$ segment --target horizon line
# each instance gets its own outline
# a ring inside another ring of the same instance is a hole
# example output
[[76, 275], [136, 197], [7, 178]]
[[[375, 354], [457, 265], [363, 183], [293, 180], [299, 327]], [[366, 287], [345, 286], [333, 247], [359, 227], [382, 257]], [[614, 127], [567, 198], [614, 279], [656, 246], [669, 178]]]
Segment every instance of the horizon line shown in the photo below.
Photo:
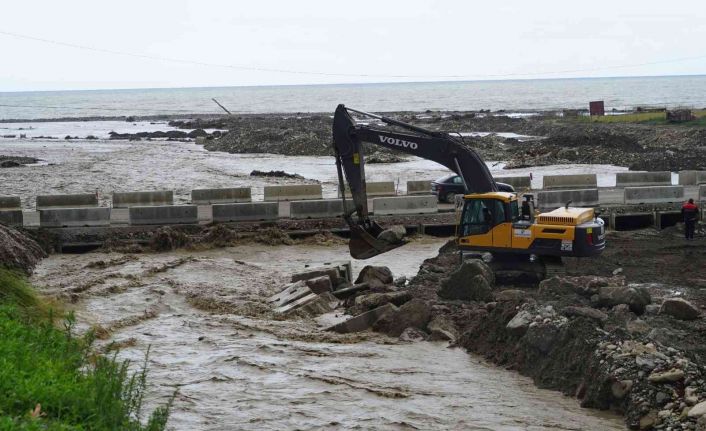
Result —
[[223, 88], [254, 88], [277, 87], [301, 87], [324, 86], [389, 85], [442, 83], [499, 82], [539, 81], [580, 80], [607, 79], [669, 78], [698, 77], [705, 77], [706, 73], [694, 74], [656, 75], [630, 75], [608, 76], [564, 77], [540, 78], [477, 79], [441, 80], [405, 81], [356, 82], [324, 83], [280, 84], [224, 85], [159, 87], [129, 87], [107, 88], [75, 89], [26, 90], [0, 90], [0, 94], [19, 93], [36, 93], [69, 92], [112, 91], [153, 90], [196, 89]]

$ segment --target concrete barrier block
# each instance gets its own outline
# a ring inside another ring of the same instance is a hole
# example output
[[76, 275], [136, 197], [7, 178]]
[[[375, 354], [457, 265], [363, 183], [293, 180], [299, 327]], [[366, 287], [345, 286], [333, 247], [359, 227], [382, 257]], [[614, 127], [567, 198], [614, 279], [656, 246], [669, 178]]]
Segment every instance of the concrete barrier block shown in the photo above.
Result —
[[94, 194], [69, 194], [65, 195], [45, 195], [37, 196], [36, 201], [36, 210], [49, 209], [69, 208], [72, 209], [76, 208], [97, 207], [98, 205], [98, 197]]
[[679, 171], [679, 185], [698, 185], [706, 183], [706, 171], [700, 171], [691, 170], [687, 171]]
[[9, 226], [23, 226], [23, 211], [20, 209], [12, 210], [0, 209], [0, 223]]
[[295, 219], [320, 218], [326, 218], [341, 217], [343, 212], [343, 207], [341, 199], [327, 199], [325, 200], [293, 201], [290, 204], [290, 218]]
[[0, 210], [10, 210], [21, 209], [21, 200], [19, 196], [0, 196]]
[[[395, 196], [396, 192], [394, 182], [390, 181], [382, 182], [366, 182], [366, 193], [368, 197], [385, 196]], [[350, 188], [346, 184], [345, 190], [347, 196], [351, 196]], [[427, 188], [427, 193], [430, 193], [430, 184]], [[338, 195], [340, 198], [340, 187], [338, 190]]]
[[701, 203], [702, 202], [706, 201], [706, 185], [699, 185], [698, 194], [698, 199]]
[[577, 207], [590, 207], [599, 205], [599, 196], [598, 189], [580, 189], [578, 190], [563, 190], [541, 191], [537, 192], [537, 199], [538, 207], [542, 209], [555, 209], [565, 206], [567, 202], [572, 201], [570, 206]]
[[253, 202], [249, 203], [217, 204], [212, 206], [212, 218], [214, 222], [228, 222], [251, 221], [263, 221], [276, 220], [279, 215], [279, 204], [276, 202]]
[[434, 180], [416, 180], [414, 181], [407, 181], [407, 195], [420, 194], [431, 194], [431, 182]]
[[40, 227], [75, 227], [106, 226], [110, 226], [110, 208], [99, 207], [97, 208], [65, 208], [43, 209], [39, 211]]
[[620, 172], [616, 174], [616, 187], [620, 188], [627, 187], [661, 185], [671, 185], [671, 172]]
[[322, 188], [320, 184], [314, 184], [310, 185], [292, 185], [270, 186], [264, 186], [264, 201], [282, 201], [305, 200], [322, 199]]
[[129, 225], [159, 225], [182, 224], [194, 224], [198, 223], [198, 207], [195, 205], [185, 205], [181, 206], [132, 206], [129, 210]]
[[205, 189], [196, 189], [191, 191], [191, 203], [197, 205], [203, 205], [229, 203], [251, 202], [251, 188], [247, 187], [241, 187], [239, 188]]
[[557, 189], [561, 188], [566, 189], [582, 189], [597, 188], [597, 178], [596, 174], [575, 174], [573, 175], [545, 175], [543, 178], [543, 189]]
[[122, 208], [152, 206], [160, 206], [173, 205], [173, 191], [169, 190], [164, 190], [160, 191], [149, 191], [127, 192], [114, 192], [112, 202], [114, 208]]
[[527, 190], [531, 189], [531, 181], [529, 176], [513, 176], [511, 177], [498, 177], [494, 178], [496, 182], [504, 183], [510, 185], [517, 190]]
[[397, 197], [377, 198], [373, 199], [373, 213], [376, 215], [413, 214], [432, 213], [438, 212], [438, 198], [432, 194], [428, 196], [411, 196]]
[[629, 204], [669, 203], [676, 202], [680, 202], [684, 200], [684, 186], [654, 186], [652, 187], [626, 187], [624, 190], [624, 203]]

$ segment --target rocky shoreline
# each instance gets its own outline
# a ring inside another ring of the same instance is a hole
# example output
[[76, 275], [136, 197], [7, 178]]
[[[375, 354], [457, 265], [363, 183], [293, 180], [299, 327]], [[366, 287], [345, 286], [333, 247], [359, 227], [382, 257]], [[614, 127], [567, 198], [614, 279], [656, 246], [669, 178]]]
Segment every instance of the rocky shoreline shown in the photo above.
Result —
[[[594, 123], [559, 117], [555, 113], [517, 118], [503, 115], [471, 112], [444, 113], [440, 112], [415, 113], [398, 112], [385, 114], [394, 118], [433, 130], [469, 134], [473, 132], [486, 132], [481, 136], [464, 136], [464, 141], [479, 152], [487, 160], [509, 161], [507, 168], [559, 164], [587, 163], [626, 166], [634, 170], [665, 170], [704, 169], [706, 165], [706, 128], [694, 126], [633, 124], [627, 123]], [[217, 120], [217, 125], [223, 126], [230, 131], [219, 139], [207, 140], [205, 149], [237, 153], [272, 153], [288, 155], [308, 155], [331, 156], [330, 114], [302, 114], [292, 115], [268, 114], [263, 115], [235, 116]], [[388, 150], [369, 144], [366, 149], [368, 155], [389, 154]], [[190, 128], [207, 123], [201, 121], [183, 123]], [[517, 134], [522, 137], [503, 137], [507, 133]]]

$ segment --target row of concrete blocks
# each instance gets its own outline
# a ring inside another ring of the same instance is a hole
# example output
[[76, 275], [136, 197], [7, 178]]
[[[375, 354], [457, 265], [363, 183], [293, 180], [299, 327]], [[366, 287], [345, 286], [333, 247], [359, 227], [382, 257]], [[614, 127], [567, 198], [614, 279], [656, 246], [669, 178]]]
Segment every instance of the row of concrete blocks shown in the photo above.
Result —
[[[672, 173], [667, 171], [659, 172], [622, 172], [616, 173], [616, 188], [653, 186], [667, 186], [672, 185]], [[596, 174], [576, 174], [574, 175], [548, 175], [543, 177], [543, 189], [597, 188], [597, 178]], [[706, 171], [692, 171], [681, 171], [678, 173], [679, 181], [679, 185], [695, 185], [706, 184]]]
[[[109, 226], [111, 217], [111, 208], [103, 207], [94, 207], [90, 208], [66, 208], [44, 209], [39, 211], [40, 227], [66, 227]], [[151, 225], [194, 224], [198, 223], [198, 205], [193, 205], [165, 206], [155, 206], [129, 207], [129, 225]], [[248, 202], [242, 203], [212, 204], [212, 221], [219, 222], [275, 221], [279, 218], [279, 202]], [[436, 213], [438, 210], [436, 197], [432, 195], [421, 196], [385, 197], [373, 199], [373, 211], [376, 215], [417, 214]], [[342, 217], [343, 211], [342, 201], [337, 199], [328, 199], [324, 200], [314, 200], [294, 201], [290, 202], [290, 218], [297, 219]], [[12, 225], [23, 225], [23, 214], [21, 210], [0, 211], [0, 222]]]
[[[625, 187], [623, 194], [623, 204], [628, 205], [651, 204], [672, 203], [681, 202], [685, 200], [684, 186], [655, 186], [651, 187]], [[538, 191], [537, 196], [537, 203], [539, 208], [546, 209], [559, 208], [571, 200], [571, 206], [584, 207], [598, 206], [600, 204], [599, 197], [599, 190], [595, 188], [593, 189], [559, 190]], [[706, 200], [706, 184], [699, 186], [699, 201]]]

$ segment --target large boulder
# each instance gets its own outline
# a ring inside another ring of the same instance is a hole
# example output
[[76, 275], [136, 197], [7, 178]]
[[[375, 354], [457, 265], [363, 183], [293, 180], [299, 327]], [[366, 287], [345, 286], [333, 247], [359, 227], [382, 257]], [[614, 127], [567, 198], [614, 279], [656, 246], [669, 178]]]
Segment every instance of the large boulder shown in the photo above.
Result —
[[492, 287], [495, 281], [493, 271], [484, 262], [477, 260], [465, 262], [446, 279], [442, 281], [441, 287], [437, 293], [441, 298], [448, 299], [454, 299], [474, 301], [482, 301], [487, 302], [493, 300]]
[[400, 225], [394, 225], [389, 228], [383, 231], [378, 235], [377, 239], [384, 241], [391, 244], [396, 244], [401, 243], [403, 239], [406, 234], [406, 230], [404, 226]]
[[393, 275], [389, 268], [384, 266], [374, 266], [368, 265], [361, 270], [354, 284], [367, 283], [371, 289], [379, 288], [383, 286], [392, 284], [394, 280]]
[[384, 333], [393, 337], [398, 337], [409, 327], [425, 330], [431, 317], [431, 308], [425, 301], [415, 298], [404, 304], [395, 311], [385, 315], [373, 325], [373, 330]]
[[527, 310], [521, 310], [507, 323], [506, 328], [509, 333], [515, 336], [522, 336], [528, 330], [529, 326], [533, 321], [534, 315]]
[[647, 305], [651, 303], [651, 297], [646, 288], [639, 286], [604, 286], [598, 290], [597, 305], [603, 307], [611, 307], [622, 304], [628, 305], [631, 311], [637, 314], [643, 314]]
[[700, 317], [700, 309], [689, 302], [681, 298], [669, 298], [664, 300], [659, 310], [659, 314], [665, 314], [670, 315], [680, 320], [694, 320]]
[[27, 274], [31, 273], [36, 265], [46, 254], [36, 242], [22, 232], [10, 227], [0, 224], [0, 267], [4, 267], [19, 270]]

